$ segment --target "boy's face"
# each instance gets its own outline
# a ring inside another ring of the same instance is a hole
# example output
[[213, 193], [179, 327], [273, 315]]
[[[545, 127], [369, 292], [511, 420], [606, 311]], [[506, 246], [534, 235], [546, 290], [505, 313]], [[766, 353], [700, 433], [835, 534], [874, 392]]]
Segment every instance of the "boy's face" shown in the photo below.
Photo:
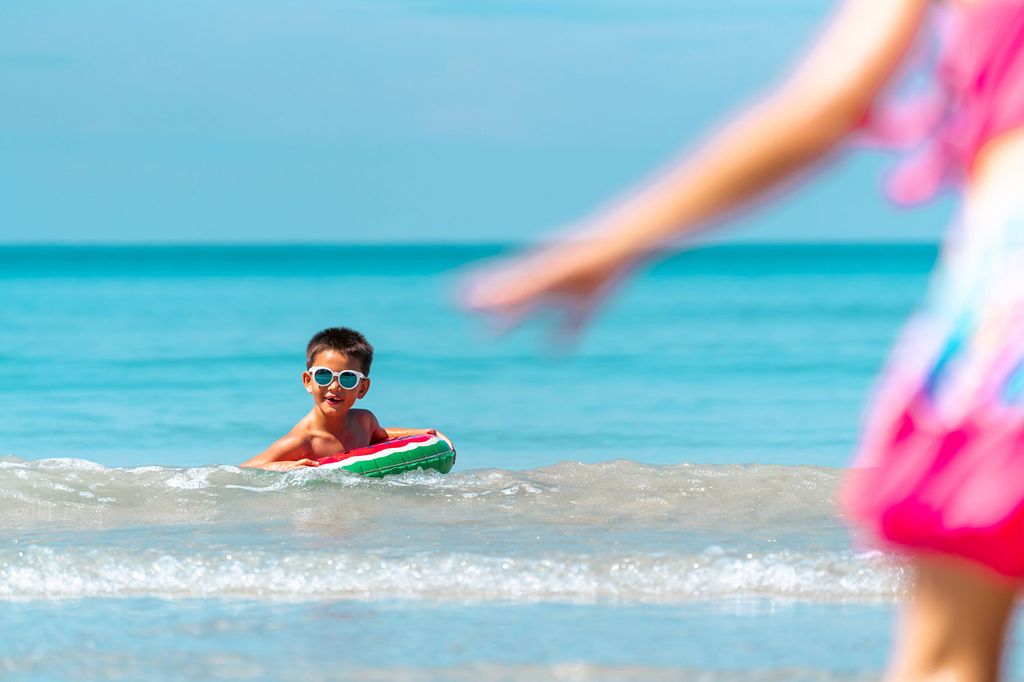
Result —
[[[365, 396], [369, 388], [370, 379], [362, 379], [354, 389], [345, 389], [339, 385], [337, 378], [333, 378], [331, 384], [327, 386], [320, 386], [313, 380], [309, 371], [304, 371], [301, 379], [306, 389], [312, 396], [317, 407], [326, 415], [343, 415], [348, 412], [357, 400]], [[319, 366], [328, 368], [335, 372], [346, 370], [362, 371], [360, 364], [346, 355], [333, 350], [327, 350], [316, 354], [312, 359], [311, 366], [315, 367]]]

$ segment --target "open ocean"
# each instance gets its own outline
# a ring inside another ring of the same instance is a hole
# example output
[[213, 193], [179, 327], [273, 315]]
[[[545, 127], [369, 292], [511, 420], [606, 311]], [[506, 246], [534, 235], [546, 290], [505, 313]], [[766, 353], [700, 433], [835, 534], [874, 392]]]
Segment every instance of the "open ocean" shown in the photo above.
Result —
[[[672, 258], [646, 271], [617, 296], [572, 354], [550, 352], [539, 324], [498, 340], [451, 303], [465, 265], [501, 249], [481, 246], [310, 246], [244, 247], [0, 247], [0, 678], [14, 680], [110, 679], [457, 680], [865, 680], [878, 678], [890, 643], [890, 619], [908, 578], [886, 556], [854, 547], [833, 505], [836, 486], [855, 443], [864, 402], [898, 328], [923, 292], [937, 249], [924, 245], [749, 245], [706, 248]], [[375, 481], [336, 471], [245, 472], [236, 466], [288, 430], [310, 407], [299, 380], [308, 336], [333, 324], [361, 329], [376, 347], [371, 392], [363, 402], [387, 426], [440, 428], [455, 441], [459, 455], [452, 474], [412, 473]], [[1011, 679], [1024, 680], [1024, 668], [1014, 661]]]

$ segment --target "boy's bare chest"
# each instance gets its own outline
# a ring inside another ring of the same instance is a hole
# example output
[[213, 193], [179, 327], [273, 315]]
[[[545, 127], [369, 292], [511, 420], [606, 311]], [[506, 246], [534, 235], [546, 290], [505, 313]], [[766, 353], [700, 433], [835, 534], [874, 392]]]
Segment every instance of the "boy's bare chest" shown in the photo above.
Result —
[[344, 451], [368, 446], [370, 434], [365, 430], [357, 427], [349, 429], [345, 434], [333, 434], [326, 432], [321, 432], [314, 435], [311, 440], [311, 444], [314, 458], [332, 456]]

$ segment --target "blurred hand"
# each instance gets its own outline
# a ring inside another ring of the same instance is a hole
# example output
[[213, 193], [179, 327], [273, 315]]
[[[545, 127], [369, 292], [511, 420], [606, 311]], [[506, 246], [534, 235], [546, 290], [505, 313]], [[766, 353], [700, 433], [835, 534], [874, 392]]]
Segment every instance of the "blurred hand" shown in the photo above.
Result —
[[462, 291], [462, 302], [470, 310], [490, 316], [496, 321], [499, 331], [504, 332], [521, 324], [526, 317], [541, 309], [550, 309], [561, 315], [559, 329], [562, 339], [571, 339], [578, 334], [601, 301], [633, 266], [637, 260], [621, 254], [613, 242], [591, 238], [563, 241], [499, 263], [472, 276]]

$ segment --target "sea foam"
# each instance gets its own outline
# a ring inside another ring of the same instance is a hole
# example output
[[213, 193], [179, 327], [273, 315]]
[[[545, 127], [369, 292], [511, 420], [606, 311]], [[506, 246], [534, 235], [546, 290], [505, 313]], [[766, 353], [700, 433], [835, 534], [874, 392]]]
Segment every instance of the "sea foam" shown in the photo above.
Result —
[[596, 464], [563, 463], [529, 471], [479, 470], [446, 475], [419, 471], [376, 481], [339, 471], [305, 470], [284, 474], [239, 469], [233, 466], [108, 468], [77, 460], [20, 461], [0, 461], [0, 513], [9, 523], [0, 538], [0, 599], [31, 599], [134, 596], [191, 597], [271, 597], [289, 599], [394, 599], [481, 601], [499, 600], [666, 603], [753, 597], [831, 601], [890, 600], [905, 588], [901, 570], [879, 553], [853, 551], [832, 502], [839, 471], [813, 467], [706, 465], [651, 466], [623, 460]]

